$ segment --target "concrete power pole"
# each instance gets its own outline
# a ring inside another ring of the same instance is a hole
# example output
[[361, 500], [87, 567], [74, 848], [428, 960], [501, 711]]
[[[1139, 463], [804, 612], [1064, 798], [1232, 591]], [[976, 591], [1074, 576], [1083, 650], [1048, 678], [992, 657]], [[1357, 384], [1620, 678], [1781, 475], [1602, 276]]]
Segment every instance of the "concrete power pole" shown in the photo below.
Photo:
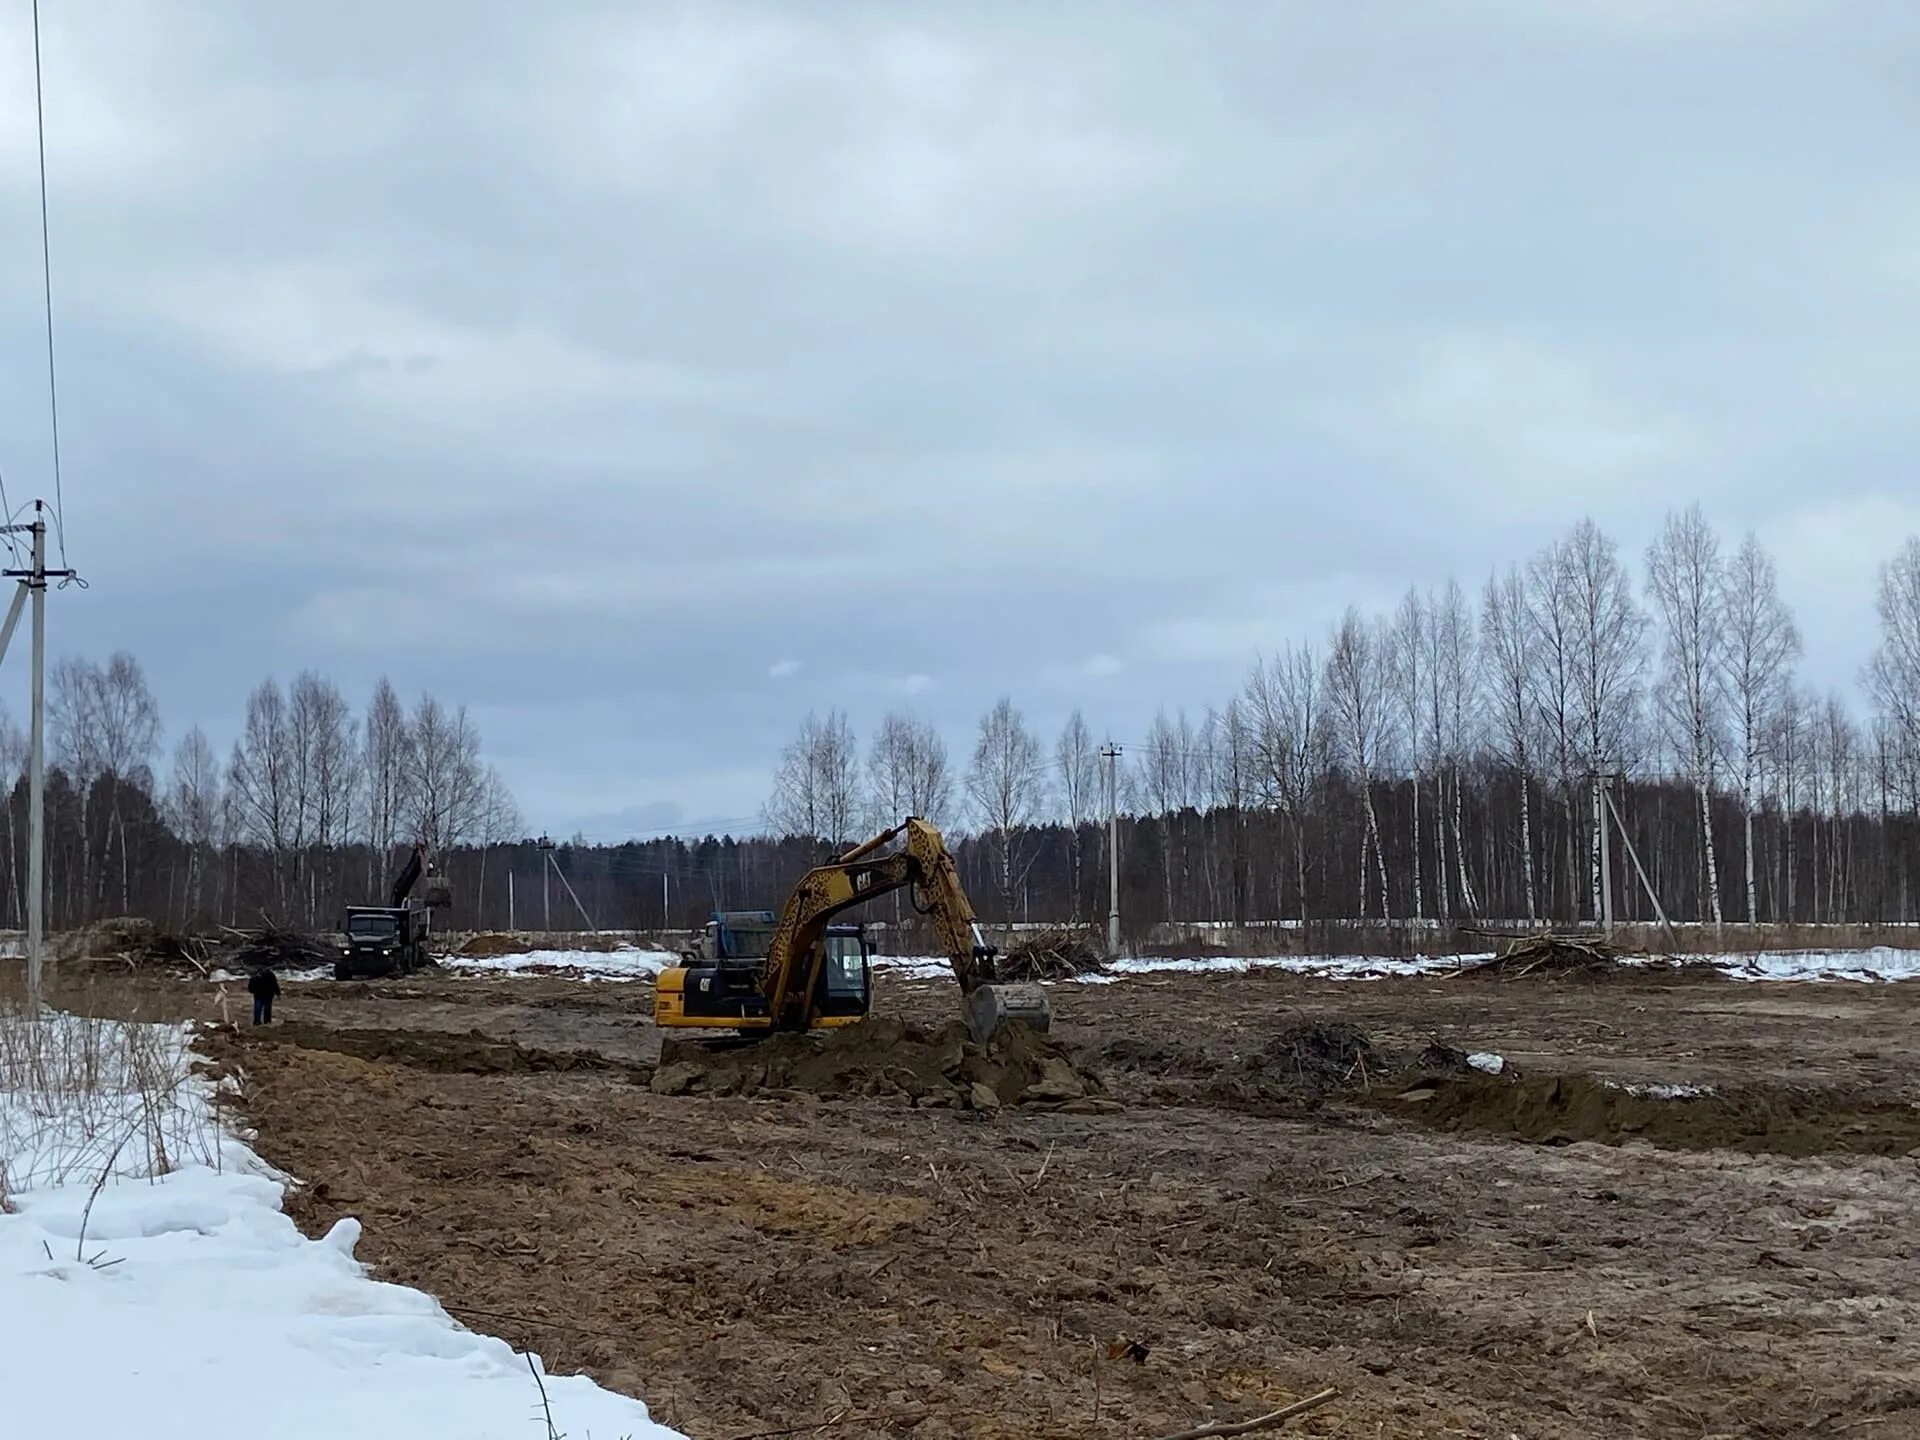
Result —
[[551, 852], [556, 846], [544, 833], [536, 843], [542, 855], [543, 932], [552, 934], [550, 898], [550, 882], [549, 877], [552, 866]]
[[1110, 898], [1108, 920], [1108, 943], [1110, 956], [1118, 956], [1120, 949], [1120, 925], [1117, 808], [1117, 762], [1122, 749], [1110, 741], [1098, 752], [1107, 761], [1107, 785], [1109, 836], [1109, 866]]
[[45, 699], [45, 599], [48, 577], [65, 578], [75, 573], [66, 569], [50, 572], [46, 569], [46, 526], [44, 501], [34, 501], [34, 519], [29, 523], [0, 526], [0, 533], [30, 533], [32, 540], [31, 569], [4, 571], [5, 576], [21, 582], [0, 632], [0, 659], [4, 658], [26, 600], [32, 598], [31, 704], [29, 774], [29, 838], [27, 910], [28, 1014], [37, 1015], [40, 1007], [44, 965], [45, 833], [44, 797]]

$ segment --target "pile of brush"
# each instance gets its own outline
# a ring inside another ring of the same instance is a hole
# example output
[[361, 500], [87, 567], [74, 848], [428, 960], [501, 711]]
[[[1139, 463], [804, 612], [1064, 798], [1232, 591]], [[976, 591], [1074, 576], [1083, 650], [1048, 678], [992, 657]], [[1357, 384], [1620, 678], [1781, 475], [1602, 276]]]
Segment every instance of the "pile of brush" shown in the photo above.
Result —
[[270, 921], [253, 931], [228, 931], [234, 940], [233, 948], [221, 956], [221, 964], [230, 969], [251, 969], [263, 966], [272, 969], [304, 969], [332, 965], [340, 955], [335, 945], [312, 934], [283, 927]]
[[1599, 933], [1566, 934], [1550, 932], [1512, 939], [1492, 958], [1463, 968], [1462, 974], [1514, 978], [1540, 975], [1552, 978], [1580, 975], [1597, 976], [1613, 972], [1624, 954]]
[[1105, 949], [1096, 932], [1083, 927], [1064, 927], [1027, 934], [1009, 947], [996, 961], [996, 972], [1002, 981], [1026, 982], [1069, 979], [1103, 970], [1106, 958]]

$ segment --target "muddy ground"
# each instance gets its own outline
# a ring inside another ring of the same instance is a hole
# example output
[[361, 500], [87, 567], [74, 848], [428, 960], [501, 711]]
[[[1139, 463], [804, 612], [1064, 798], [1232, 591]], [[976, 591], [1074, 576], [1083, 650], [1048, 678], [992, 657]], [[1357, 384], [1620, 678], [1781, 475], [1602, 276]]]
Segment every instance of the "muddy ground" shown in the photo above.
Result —
[[[274, 1032], [210, 1042], [245, 1074], [245, 1110], [264, 1155], [307, 1181], [288, 1207], [311, 1233], [350, 1213], [366, 1223], [360, 1252], [383, 1277], [429, 1289], [455, 1314], [647, 1400], [659, 1418], [702, 1440], [780, 1433], [838, 1435], [1149, 1437], [1216, 1416], [1239, 1420], [1333, 1384], [1343, 1396], [1288, 1432], [1363, 1437], [1920, 1436], [1920, 1158], [1920, 987], [1750, 985], [1629, 978], [1592, 982], [1318, 981], [1267, 972], [1055, 987], [1059, 1037], [1127, 1108], [1119, 1114], [929, 1109], [895, 1098], [660, 1096], [646, 1087], [659, 1048], [646, 985], [442, 977], [368, 986], [289, 985]], [[1275, 1059], [1272, 1038], [1305, 1019], [1353, 1023], [1392, 1064], [1309, 1083]], [[1500, 1052], [1521, 1076], [1507, 1091], [1471, 1074], [1436, 1075], [1426, 1096], [1412, 1058], [1436, 1039], [1461, 1050]], [[952, 992], [937, 982], [886, 981], [877, 1008], [930, 1025], [948, 1018]], [[1711, 1086], [1713, 1095], [1668, 1102], [1594, 1084]]]

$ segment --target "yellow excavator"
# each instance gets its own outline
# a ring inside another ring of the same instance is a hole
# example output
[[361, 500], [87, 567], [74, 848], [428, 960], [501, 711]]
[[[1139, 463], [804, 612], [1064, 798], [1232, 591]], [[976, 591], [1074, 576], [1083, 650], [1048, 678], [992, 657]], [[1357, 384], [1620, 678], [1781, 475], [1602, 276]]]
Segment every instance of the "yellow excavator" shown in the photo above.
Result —
[[916, 909], [928, 917], [954, 971], [970, 1032], [982, 1042], [1011, 1022], [1047, 1031], [1052, 1017], [1044, 991], [1037, 985], [997, 983], [995, 949], [984, 940], [950, 854], [936, 827], [913, 816], [806, 873], [788, 897], [776, 920], [769, 917], [764, 948], [738, 939], [754, 927], [717, 917], [699, 959], [661, 972], [656, 982], [654, 1020], [660, 1026], [725, 1030], [743, 1036], [810, 1030], [855, 1023], [870, 1011], [871, 955], [857, 928], [832, 925], [833, 917], [879, 897], [911, 886]]

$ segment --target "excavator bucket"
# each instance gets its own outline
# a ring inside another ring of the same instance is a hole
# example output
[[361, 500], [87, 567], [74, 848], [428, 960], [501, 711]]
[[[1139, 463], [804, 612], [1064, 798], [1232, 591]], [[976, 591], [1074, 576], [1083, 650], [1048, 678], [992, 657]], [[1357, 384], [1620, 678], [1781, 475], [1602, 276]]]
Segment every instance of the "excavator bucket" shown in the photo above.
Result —
[[966, 1004], [966, 1021], [970, 1035], [976, 1044], [985, 1045], [1011, 1025], [1022, 1025], [1041, 1033], [1049, 1032], [1051, 1023], [1051, 1008], [1044, 990], [1038, 984], [1022, 983], [983, 985], [973, 991]]
[[426, 875], [422, 883], [423, 898], [428, 908], [443, 909], [451, 907], [453, 900], [452, 889], [449, 879], [443, 874], [435, 873]]

